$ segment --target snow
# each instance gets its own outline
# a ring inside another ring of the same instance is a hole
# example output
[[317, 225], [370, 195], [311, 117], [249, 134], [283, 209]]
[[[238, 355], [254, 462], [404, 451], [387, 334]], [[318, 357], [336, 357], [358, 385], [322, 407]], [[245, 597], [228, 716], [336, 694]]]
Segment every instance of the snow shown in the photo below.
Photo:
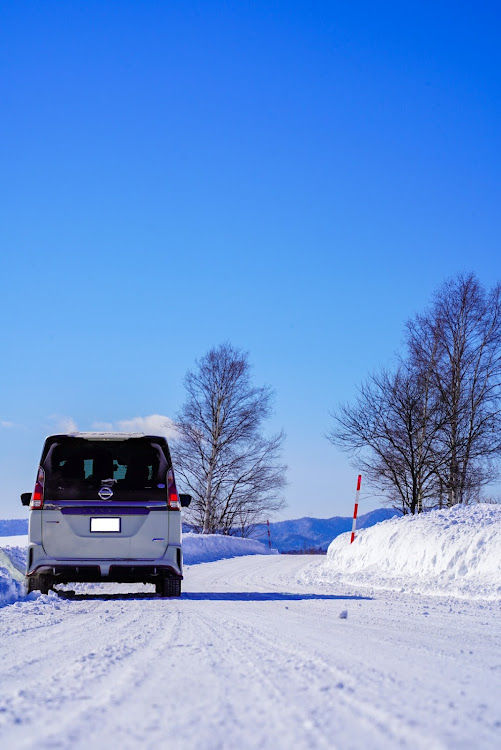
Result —
[[270, 550], [268, 546], [255, 540], [221, 535], [204, 535], [193, 533], [183, 533], [182, 543], [183, 547], [183, 558], [185, 566], [245, 555], [264, 554], [277, 554], [276, 550]]
[[107, 750], [110, 746], [131, 750], [171, 747], [186, 750], [282, 750], [335, 750], [444, 750], [453, 749], [498, 750], [501, 730], [501, 633], [499, 604], [384, 592], [372, 597], [337, 586], [305, 585], [305, 572], [313, 573], [320, 563], [318, 556], [251, 555], [191, 566], [186, 576], [183, 596], [178, 600], [160, 600], [141, 586], [104, 592], [101, 587], [79, 585], [75, 594], [41, 596], [32, 601], [19, 601], [0, 610], [0, 746], [17, 750], [62, 748]]
[[[240, 554], [253, 548], [241, 539], [185, 535], [185, 577], [181, 599], [158, 599], [151, 588], [144, 585], [74, 584], [71, 591], [22, 597], [15, 576], [5, 574], [4, 560], [17, 574], [26, 548], [14, 542], [0, 550], [0, 590], [4, 605], [0, 610], [0, 746], [17, 750], [62, 748], [106, 750], [110, 746], [131, 750], [171, 747], [186, 750], [280, 750], [292, 747], [296, 750], [498, 750], [501, 736], [501, 598], [496, 592], [500, 584], [500, 509], [494, 506], [474, 506], [385, 521], [360, 533], [351, 547], [348, 534], [333, 541], [328, 556]], [[429, 596], [427, 578], [434, 580]], [[206, 561], [217, 554], [228, 558]]]
[[456, 506], [449, 510], [440, 510], [414, 516], [406, 516], [388, 520], [357, 533], [354, 543], [350, 545], [350, 532], [339, 536], [328, 547], [327, 559], [318, 577], [324, 581], [338, 582], [342, 580], [345, 584], [370, 586], [375, 590], [385, 589], [418, 593], [473, 598], [501, 599], [501, 505], [479, 504], [471, 506]]
[[22, 584], [14, 579], [9, 569], [4, 567], [0, 567], [0, 606], [13, 603], [22, 597], [25, 593]]
[[24, 573], [26, 557], [26, 551], [27, 537], [16, 537], [4, 538], [0, 540], [0, 607], [10, 604], [25, 596], [24, 579]]
[[28, 544], [28, 537], [27, 533], [22, 535], [10, 536], [0, 537], [0, 548], [11, 547], [26, 547]]

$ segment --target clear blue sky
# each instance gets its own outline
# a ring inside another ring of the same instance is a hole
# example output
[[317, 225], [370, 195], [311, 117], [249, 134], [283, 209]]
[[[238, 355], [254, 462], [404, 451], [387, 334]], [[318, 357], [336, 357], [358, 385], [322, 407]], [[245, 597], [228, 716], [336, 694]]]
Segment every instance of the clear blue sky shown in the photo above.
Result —
[[[43, 437], [71, 420], [83, 431], [96, 424], [159, 414], [174, 417], [183, 399], [183, 375], [208, 348], [226, 340], [249, 351], [256, 383], [276, 388], [276, 412], [270, 429], [286, 429], [289, 471], [288, 508], [283, 517], [350, 515], [357, 473], [324, 439], [332, 406], [349, 398], [369, 370], [392, 362], [406, 319], [425, 307], [434, 289], [449, 275], [472, 269], [487, 286], [501, 279], [501, 158], [500, 5], [494, 2], [283, 2], [232, 0], [36, 2], [0, 3], [1, 263], [2, 363], [0, 373], [0, 517], [23, 517], [18, 493], [32, 489]], [[365, 493], [360, 512], [380, 504]]]

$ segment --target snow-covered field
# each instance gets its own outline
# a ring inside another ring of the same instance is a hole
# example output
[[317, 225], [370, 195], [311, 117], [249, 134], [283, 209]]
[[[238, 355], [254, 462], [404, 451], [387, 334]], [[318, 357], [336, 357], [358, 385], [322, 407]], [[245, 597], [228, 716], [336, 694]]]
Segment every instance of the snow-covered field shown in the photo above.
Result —
[[[151, 587], [77, 584], [72, 592], [20, 599], [0, 608], [0, 746], [8, 748], [195, 748], [380, 749], [499, 748], [501, 744], [501, 598], [499, 577], [501, 509], [480, 506], [417, 519], [389, 521], [362, 532], [351, 548], [340, 536], [327, 557], [247, 555], [186, 566], [183, 597], [178, 600], [158, 600]], [[423, 583], [428, 575], [443, 582], [428, 596]], [[19, 545], [7, 549], [9, 560], [19, 561]], [[405, 545], [413, 562], [405, 564]], [[456, 545], [449, 552], [447, 538]]]

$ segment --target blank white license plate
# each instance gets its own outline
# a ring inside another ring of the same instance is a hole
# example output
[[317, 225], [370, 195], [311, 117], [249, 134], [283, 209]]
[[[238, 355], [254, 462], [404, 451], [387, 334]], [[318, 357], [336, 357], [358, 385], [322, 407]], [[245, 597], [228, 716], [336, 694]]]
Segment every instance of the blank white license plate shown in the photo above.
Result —
[[120, 532], [120, 518], [90, 518], [90, 532]]

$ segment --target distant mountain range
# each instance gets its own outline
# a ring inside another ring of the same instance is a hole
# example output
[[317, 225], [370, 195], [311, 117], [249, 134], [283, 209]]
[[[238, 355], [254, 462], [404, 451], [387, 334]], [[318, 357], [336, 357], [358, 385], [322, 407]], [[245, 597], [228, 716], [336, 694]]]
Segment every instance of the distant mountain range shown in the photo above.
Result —
[[[270, 523], [270, 530], [272, 546], [280, 552], [300, 552], [312, 549], [326, 551], [331, 541], [338, 535], [351, 530], [352, 526], [352, 518], [336, 516], [328, 519], [320, 519], [308, 517], [292, 520]], [[398, 514], [394, 509], [380, 508], [359, 516], [357, 520], [357, 529], [367, 528], [381, 521], [386, 520]], [[0, 537], [7, 536], [23, 535], [28, 533], [28, 519], [15, 519], [13, 520], [0, 520]], [[267, 525], [259, 525], [251, 536], [266, 544], [268, 544]], [[187, 531], [191, 530], [189, 526], [183, 524], [183, 528]]]
[[[306, 517], [299, 519], [270, 523], [271, 545], [280, 552], [299, 552], [312, 549], [326, 551], [331, 541], [340, 534], [352, 530], [352, 518], [336, 516], [328, 519], [321, 519]], [[381, 508], [369, 512], [357, 518], [357, 529], [366, 528], [400, 514], [393, 509]], [[255, 530], [253, 537], [267, 544], [268, 540], [266, 525], [261, 525]]]
[[[352, 517], [344, 517], [336, 516], [328, 519], [321, 519], [309, 517], [270, 523], [270, 531], [272, 547], [280, 552], [326, 551], [331, 541], [336, 537], [352, 528]], [[357, 518], [357, 529], [369, 527], [400, 514], [392, 508], [381, 508], [369, 512]], [[252, 537], [268, 545], [267, 525], [263, 524], [256, 527]], [[187, 532], [194, 531], [193, 527], [188, 524], [183, 524], [183, 530]]]

